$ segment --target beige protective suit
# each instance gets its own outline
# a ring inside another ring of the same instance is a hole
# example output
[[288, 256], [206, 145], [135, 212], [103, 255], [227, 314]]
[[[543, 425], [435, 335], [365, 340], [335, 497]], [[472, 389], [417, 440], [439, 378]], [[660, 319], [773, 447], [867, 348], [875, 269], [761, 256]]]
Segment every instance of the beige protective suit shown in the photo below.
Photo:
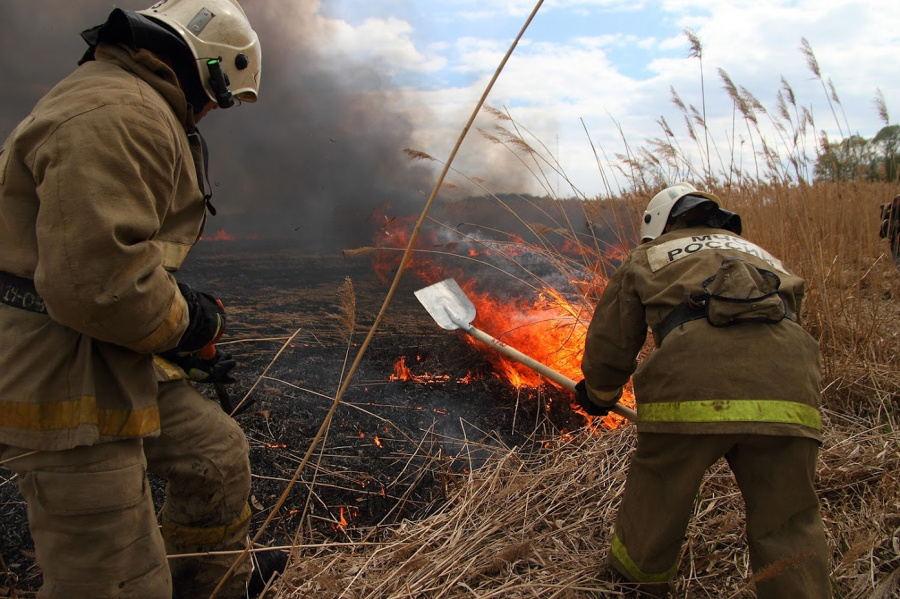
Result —
[[[639, 246], [610, 279], [589, 326], [582, 367], [589, 396], [598, 406], [612, 405], [632, 375], [637, 405], [638, 444], [632, 459], [613, 540], [611, 562], [626, 578], [639, 583], [665, 583], [675, 576], [684, 535], [704, 472], [721, 457], [727, 458], [747, 507], [747, 533], [754, 572], [778, 563], [757, 586], [758, 597], [829, 598], [828, 550], [813, 483], [821, 428], [819, 413], [821, 376], [818, 343], [799, 325], [804, 283], [765, 250], [726, 230], [682, 227]], [[747, 292], [746, 284], [757, 279], [779, 291], [768, 298], [746, 302], [708, 299], [710, 320], [702, 309], [686, 310], [694, 319], [665, 320], [690, 294], [697, 297], [705, 288], [730, 298], [735, 290], [745, 298], [762, 298]], [[637, 367], [636, 359], [650, 329], [659, 346]], [[752, 319], [725, 325], [735, 314]], [[770, 308], [786, 315], [780, 321]]]
[[[170, 597], [173, 591], [187, 598], [209, 593], [233, 557], [167, 559], [165, 554], [242, 548], [248, 530], [250, 478], [247, 441], [237, 424], [187, 383], [155, 366], [153, 354], [174, 348], [188, 324], [186, 305], [172, 277], [203, 230], [205, 207], [200, 174], [201, 150], [194, 120], [173, 71], [149, 51], [100, 44], [95, 56], [54, 87], [10, 135], [0, 154], [0, 271], [32, 282], [46, 309], [44, 313], [0, 302], [0, 457], [7, 467], [17, 473], [21, 491], [28, 503], [31, 531], [45, 581], [39, 597]], [[148, 470], [169, 479], [160, 533], [145, 474]], [[240, 597], [249, 566], [243, 566], [221, 597]]]

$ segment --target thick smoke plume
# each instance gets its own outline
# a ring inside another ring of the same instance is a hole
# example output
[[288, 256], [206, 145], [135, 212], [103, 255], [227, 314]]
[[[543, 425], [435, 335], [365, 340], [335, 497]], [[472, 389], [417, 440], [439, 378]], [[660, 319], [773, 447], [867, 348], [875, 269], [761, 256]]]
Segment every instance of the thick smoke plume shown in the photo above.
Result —
[[[219, 215], [208, 220], [207, 233], [222, 229], [239, 238], [253, 235], [290, 241], [310, 250], [325, 251], [369, 244], [386, 205], [395, 214], [419, 213], [436, 175], [421, 163], [410, 163], [402, 150], [411, 144], [412, 116], [403, 108], [403, 99], [372, 65], [336, 58], [324, 59], [318, 50], [329, 46], [328, 23], [317, 15], [317, 0], [281, 1], [244, 0], [242, 4], [262, 41], [263, 63], [260, 102], [212, 112], [199, 126], [211, 149], [210, 176]], [[4, 93], [0, 95], [0, 138], [5, 138], [45, 92], [74, 69], [85, 47], [78, 33], [105, 20], [112, 8], [142, 9], [151, 2], [96, 0], [1, 0], [0, 5], [0, 72], [5, 73]]]

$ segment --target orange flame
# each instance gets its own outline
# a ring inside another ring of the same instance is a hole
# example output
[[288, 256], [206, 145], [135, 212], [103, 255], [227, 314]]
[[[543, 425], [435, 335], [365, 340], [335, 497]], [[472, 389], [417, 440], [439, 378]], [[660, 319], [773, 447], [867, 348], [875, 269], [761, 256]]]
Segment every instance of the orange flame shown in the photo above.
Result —
[[[389, 375], [389, 381], [408, 381], [425, 384], [434, 383], [446, 383], [451, 381], [450, 375], [441, 375], [425, 373], [421, 374], [414, 374], [406, 362], [406, 356], [401, 356], [395, 363], [393, 369], [393, 374]], [[473, 378], [469, 373], [467, 376], [457, 380], [456, 382], [468, 384]]]
[[[495, 291], [490, 294], [479, 291], [476, 281], [467, 278], [458, 281], [477, 310], [473, 325], [513, 348], [573, 380], [582, 379], [581, 366], [587, 329], [593, 310], [592, 303], [606, 285], [606, 278], [595, 272], [589, 272], [584, 280], [570, 281], [575, 297], [567, 297], [546, 283], [530, 298], [498, 298]], [[596, 269], [602, 262], [595, 247], [589, 247], [574, 239], [564, 239], [551, 248], [530, 244], [511, 234], [506, 241], [485, 241], [473, 246], [455, 248], [456, 254], [482, 259], [519, 257], [527, 253], [542, 255], [555, 262], [563, 255], [575, 257], [586, 262], [597, 261]], [[483, 343], [465, 335], [466, 341], [486, 356], [493, 366], [495, 376], [516, 388], [537, 387], [548, 382], [546, 378], [525, 366], [485, 347]], [[435, 253], [454, 253], [442, 249], [455, 244], [439, 244], [424, 231], [417, 241], [416, 249], [425, 249], [430, 242], [430, 252], [414, 252], [406, 269], [430, 284], [454, 275], [443, 268], [432, 258]], [[379, 247], [398, 250], [408, 245], [415, 218], [385, 217], [376, 243]], [[389, 282], [398, 267], [402, 252], [386, 251], [376, 253], [375, 269], [384, 282]], [[429, 375], [414, 375], [404, 357], [395, 364], [390, 380], [423, 382], [437, 380]], [[590, 427], [616, 428], [626, 421], [615, 413], [597, 420], [581, 412], [587, 418]], [[610, 245], [604, 259], [621, 261], [627, 251], [616, 245]], [[634, 398], [629, 386], [622, 398], [623, 405], [634, 406]], [[469, 383], [468, 376], [457, 382]]]
[[237, 239], [234, 235], [229, 235], [224, 229], [220, 229], [212, 236], [201, 236], [200, 241], [234, 241]]
[[[580, 368], [590, 311], [585, 306], [578, 306], [568, 301], [555, 289], [545, 287], [538, 291], [537, 300], [507, 300], [501, 301], [472, 289], [472, 285], [466, 285], [466, 292], [476, 308], [475, 326], [541, 363], [571, 379], [578, 380], [582, 377]], [[547, 380], [531, 369], [500, 354], [488, 354], [497, 374], [516, 388], [539, 386]], [[482, 342], [466, 337], [473, 346], [480, 347]]]

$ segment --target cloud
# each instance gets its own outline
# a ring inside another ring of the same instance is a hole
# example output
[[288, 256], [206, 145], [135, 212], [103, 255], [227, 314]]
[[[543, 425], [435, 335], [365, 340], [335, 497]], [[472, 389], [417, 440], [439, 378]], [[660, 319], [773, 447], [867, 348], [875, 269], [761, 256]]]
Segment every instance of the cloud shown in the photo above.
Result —
[[[747, 134], [719, 75], [720, 70], [774, 113], [783, 78], [792, 87], [799, 103], [816, 117], [816, 129], [833, 136], [846, 129], [872, 137], [882, 125], [873, 106], [876, 89], [882, 89], [889, 107], [896, 106], [900, 87], [893, 72], [900, 33], [900, 16], [886, 1], [864, 2], [846, 0], [756, 1], [671, 0], [630, 8], [629, 22], [615, 21], [623, 16], [623, 3], [595, 1], [547, 2], [501, 75], [488, 102], [508, 106], [517, 120], [565, 160], [584, 189], [597, 191], [602, 188], [588, 134], [611, 155], [663, 134], [658, 122], [663, 117], [681, 138], [688, 153], [695, 144], [688, 137], [685, 115], [672, 102], [672, 89], [688, 105], [706, 113], [712, 136], [722, 148], [741, 145], [738, 136]], [[457, 121], [476, 100], [517, 30], [510, 26], [510, 16], [525, 17], [533, 2], [459, 1], [450, 3], [461, 15], [457, 21], [444, 24], [458, 33], [457, 41], [445, 51], [448, 72], [464, 75], [458, 86], [444, 94], [429, 94], [448, 118], [455, 98]], [[843, 104], [834, 118], [823, 83], [814, 79], [800, 50], [802, 38], [808, 39], [822, 68], [826, 86], [830, 80]], [[697, 33], [703, 45], [703, 61], [688, 56], [689, 44], [682, 31], [689, 26]], [[474, 26], [473, 18], [502, 17], [504, 26], [489, 30]], [[766, 134], [776, 136], [770, 121], [763, 117], [761, 126]], [[812, 130], [807, 138], [812, 152], [818, 132]], [[586, 29], [598, 35], [580, 35]], [[427, 136], [435, 144], [438, 135]]]
[[[851, 130], [871, 137], [881, 126], [872, 102], [881, 88], [895, 121], [899, 112], [900, 83], [894, 74], [900, 30], [900, 14], [885, 0], [735, 0], [665, 0], [648, 4], [621, 0], [547, 0], [508, 63], [487, 102], [508, 109], [534, 145], [555, 154], [575, 184], [590, 195], [603, 190], [594, 153], [611, 157], [661, 135], [660, 119], [666, 120], [690, 152], [684, 116], [672, 102], [672, 89], [689, 106], [705, 109], [710, 129], [720, 147], [738, 146], [733, 103], [723, 89], [720, 69], [772, 111], [784, 78], [816, 119], [816, 128], [834, 134], [848, 122]], [[244, 2], [249, 15], [259, 25], [265, 55], [260, 105], [212, 116], [204, 126], [215, 141], [213, 157], [226, 214], [241, 212], [243, 196], [252, 196], [286, 216], [283, 222], [310, 221], [309, 213], [339, 227], [341, 210], [364, 211], [388, 199], [414, 195], [433, 180], [434, 170], [406, 164], [401, 148], [412, 146], [442, 160], [447, 157], [475, 105], [534, 3], [529, 0], [448, 0], [416, 12], [416, 3], [369, 4], [332, 0], [326, 17], [319, 2]], [[0, 1], [0, 17], [13, 33], [0, 40], [0, 64], [11, 83], [0, 99], [0, 132], [7, 131], [51, 82], [71, 69], [80, 50], [77, 32], [91, 10], [101, 19], [109, 8], [104, 0], [83, 0], [77, 9], [63, 0], [46, 0], [47, 10], [34, 12], [26, 0]], [[495, 121], [480, 114], [453, 165], [467, 174], [528, 191], [541, 191], [519, 157], [480, 136], [478, 128], [491, 130]], [[830, 79], [843, 104], [833, 117], [822, 82], [813, 79], [800, 48], [802, 37], [811, 43], [827, 83]], [[688, 56], [687, 26], [694, 30], [703, 44], [703, 61]]]

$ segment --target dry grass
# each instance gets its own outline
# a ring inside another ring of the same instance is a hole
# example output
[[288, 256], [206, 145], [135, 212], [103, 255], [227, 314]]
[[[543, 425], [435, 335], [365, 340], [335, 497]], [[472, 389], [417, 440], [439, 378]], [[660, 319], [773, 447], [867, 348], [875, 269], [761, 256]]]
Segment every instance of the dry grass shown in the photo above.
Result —
[[[499, 452], [486, 466], [457, 480], [443, 509], [419, 521], [408, 521], [390, 529], [347, 531], [356, 543], [296, 547], [291, 567], [273, 597], [416, 598], [511, 597], [638, 597], [630, 585], [619, 582], [604, 564], [634, 436], [632, 426], [599, 435], [585, 431]], [[826, 434], [819, 473], [823, 514], [833, 555], [835, 595], [842, 598], [889, 597], [897, 581], [900, 473], [896, 435], [863, 419], [825, 410]], [[740, 495], [723, 461], [710, 471], [698, 497], [683, 551], [681, 571], [675, 587], [675, 597], [752, 597], [753, 584], [743, 540], [743, 510]]]

